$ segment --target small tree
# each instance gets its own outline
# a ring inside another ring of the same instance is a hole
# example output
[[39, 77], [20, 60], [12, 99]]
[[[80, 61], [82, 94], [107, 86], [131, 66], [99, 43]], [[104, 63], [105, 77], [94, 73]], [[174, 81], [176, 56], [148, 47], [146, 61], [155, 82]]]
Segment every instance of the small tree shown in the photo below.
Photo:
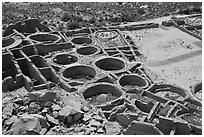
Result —
[[77, 16], [75, 14], [72, 18], [72, 20], [79, 22], [84, 20], [83, 19], [81, 16]]
[[67, 29], [72, 30], [80, 27], [78, 22], [76, 21], [72, 21], [68, 23], [67, 24]]
[[101, 17], [99, 17], [98, 21], [101, 22], [103, 22], [103, 18]]
[[64, 13], [61, 18], [61, 20], [66, 22], [70, 20], [71, 19], [71, 15], [68, 13]]
[[94, 17], [92, 17], [89, 21], [89, 23], [94, 24], [96, 22], [96, 18]]
[[202, 7], [194, 6], [196, 7], [193, 7], [192, 11], [193, 9], [193, 11], [198, 13], [202, 13]]
[[140, 8], [136, 10], [138, 11], [137, 12], [141, 15], [145, 14], [145, 10], [141, 8]]

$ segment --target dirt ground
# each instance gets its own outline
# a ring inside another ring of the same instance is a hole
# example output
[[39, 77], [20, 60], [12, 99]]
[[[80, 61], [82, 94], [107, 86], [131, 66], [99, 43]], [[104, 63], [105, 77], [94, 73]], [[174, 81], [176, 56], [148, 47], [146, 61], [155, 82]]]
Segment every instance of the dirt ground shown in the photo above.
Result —
[[129, 33], [135, 41], [135, 45], [136, 43], [140, 49], [141, 53], [144, 55], [145, 59], [144, 65], [154, 73], [163, 79], [168, 83], [174, 84], [188, 90], [189, 91], [191, 86], [197, 83], [202, 81], [202, 41], [201, 41], [186, 33], [174, 27], [168, 27], [160, 26], [159, 28], [147, 29], [130, 32]]

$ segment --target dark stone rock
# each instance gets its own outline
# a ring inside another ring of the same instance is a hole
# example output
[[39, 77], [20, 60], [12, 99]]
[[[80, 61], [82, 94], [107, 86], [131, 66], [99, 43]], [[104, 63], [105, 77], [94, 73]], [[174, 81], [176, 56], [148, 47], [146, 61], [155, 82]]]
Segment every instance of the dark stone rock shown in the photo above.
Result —
[[74, 120], [72, 115], [68, 115], [70, 116], [67, 116], [65, 120], [65, 124], [68, 126], [74, 123]]
[[40, 101], [45, 102], [49, 102], [53, 101], [56, 97], [57, 94], [54, 92], [47, 92], [41, 95], [40, 96]]
[[74, 116], [74, 121], [78, 121], [82, 116], [82, 113], [76, 113]]
[[42, 94], [36, 93], [28, 93], [28, 98], [29, 96], [30, 101], [39, 101], [40, 99], [40, 95]]

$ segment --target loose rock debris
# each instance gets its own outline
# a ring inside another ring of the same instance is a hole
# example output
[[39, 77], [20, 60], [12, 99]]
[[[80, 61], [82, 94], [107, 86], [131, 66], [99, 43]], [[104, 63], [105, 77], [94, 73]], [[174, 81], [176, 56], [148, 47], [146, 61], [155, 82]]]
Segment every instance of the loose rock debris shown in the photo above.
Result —
[[[177, 135], [202, 134], [202, 104], [201, 100], [202, 88], [202, 81], [195, 85], [191, 85], [191, 92], [175, 84], [170, 83], [153, 72], [144, 63], [147, 61], [142, 52], [140, 43], [149, 38], [153, 39], [158, 36], [147, 36], [150, 30], [158, 31], [160, 24], [152, 23], [139, 26], [135, 25], [115, 28], [87, 28], [75, 31], [61, 32], [54, 32], [49, 27], [42, 25], [36, 18], [23, 21], [26, 24], [20, 27], [24, 29], [15, 30], [17, 23], [7, 28], [4, 33], [2, 55], [2, 89], [3, 93], [2, 104], [2, 127], [3, 134], [25, 135], [65, 135], [70, 134], [87, 135], [106, 134], [111, 135], [130, 134], [143, 135], [168, 134]], [[172, 20], [162, 23], [167, 30], [173, 27], [179, 28], [179, 31], [184, 31], [200, 40], [200, 36], [179, 27], [182, 23], [177, 24], [179, 20]], [[135, 41], [134, 34], [137, 38]], [[146, 33], [139, 33], [141, 31]]]

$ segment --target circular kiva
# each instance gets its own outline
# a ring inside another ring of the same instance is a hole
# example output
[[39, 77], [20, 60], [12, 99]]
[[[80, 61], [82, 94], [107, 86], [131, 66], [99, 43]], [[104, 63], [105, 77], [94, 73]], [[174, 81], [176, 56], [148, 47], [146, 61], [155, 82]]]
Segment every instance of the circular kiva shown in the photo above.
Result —
[[2, 49], [7, 49], [5, 48], [9, 49], [17, 47], [22, 43], [22, 39], [17, 39], [13, 38], [9, 37], [11, 38], [3, 38], [2, 41]]
[[[145, 103], [141, 101], [136, 99], [135, 102], [135, 106], [141, 111], [148, 114], [149, 112], [150, 114], [150, 112], [154, 105], [155, 104], [151, 102]], [[145, 99], [149, 97], [143, 97]]]
[[76, 50], [77, 53], [81, 55], [94, 55], [99, 53], [100, 51], [100, 49], [96, 47], [92, 46], [85, 46], [87, 47], [82, 47]]
[[175, 118], [180, 119], [185, 122], [188, 122], [189, 125], [193, 125], [197, 127], [200, 127], [202, 130], [201, 126], [202, 128], [202, 113], [201, 115], [202, 111], [201, 110], [200, 115], [197, 111], [197, 113], [195, 112], [191, 112], [187, 110], [186, 109], [183, 113], [182, 115], [182, 112], [179, 116], [177, 113], [177, 117]]
[[30, 38], [32, 41], [37, 42], [41, 42], [46, 43], [53, 42], [57, 43], [55, 42], [60, 42], [61, 38], [61, 37], [55, 34], [43, 33], [35, 33], [37, 34], [32, 34], [27, 37]]
[[52, 63], [59, 65], [68, 65], [74, 63], [78, 61], [78, 58], [76, 56], [72, 55], [71, 55], [68, 53], [57, 53], [59, 54], [55, 54], [52, 59]]
[[158, 96], [172, 100], [182, 101], [188, 98], [189, 96], [189, 95], [185, 89], [184, 91], [184, 89], [173, 85], [167, 84], [159, 84], [161, 85], [156, 85], [154, 89], [153, 87], [153, 90], [149, 91], [151, 92]]
[[105, 41], [116, 38], [118, 35], [119, 34], [115, 31], [110, 31], [104, 30], [106, 31], [97, 31], [95, 34], [97, 38], [103, 41]]
[[90, 45], [94, 42], [93, 41], [91, 38], [87, 37], [79, 36], [81, 37], [74, 37], [71, 41], [72, 43], [78, 45], [82, 45], [86, 44]]
[[136, 86], [142, 88], [146, 88], [148, 85], [148, 83], [146, 79], [138, 75], [134, 74], [126, 74], [128, 75], [123, 75], [123, 76], [119, 78], [118, 83], [123, 87], [129, 87]]
[[202, 100], [202, 83], [200, 83], [196, 84], [193, 88], [193, 92], [194, 96], [200, 100]]
[[101, 58], [96, 61], [95, 64], [97, 67], [103, 70], [108, 71], [116, 71], [124, 69], [126, 67], [125, 63], [122, 59], [114, 57], [104, 57], [106, 58]]
[[[104, 98], [101, 100], [105, 103], [110, 102], [112, 102], [116, 100], [120, 97], [122, 96], [123, 92], [121, 89], [114, 85], [109, 83], [103, 82], [101, 83], [95, 83], [90, 85], [84, 89], [83, 88], [82, 94], [83, 92], [84, 99], [90, 99], [96, 97], [96, 98], [101, 96], [102, 95], [106, 95], [106, 96], [105, 100]], [[96, 105], [100, 105], [102, 104], [98, 104]]]
[[86, 65], [73, 65], [75, 66], [71, 66], [66, 68], [62, 70], [60, 75], [61, 75], [62, 78], [66, 81], [74, 80], [75, 81], [84, 81], [82, 82], [87, 81], [93, 79], [96, 75], [96, 71], [93, 67]]

